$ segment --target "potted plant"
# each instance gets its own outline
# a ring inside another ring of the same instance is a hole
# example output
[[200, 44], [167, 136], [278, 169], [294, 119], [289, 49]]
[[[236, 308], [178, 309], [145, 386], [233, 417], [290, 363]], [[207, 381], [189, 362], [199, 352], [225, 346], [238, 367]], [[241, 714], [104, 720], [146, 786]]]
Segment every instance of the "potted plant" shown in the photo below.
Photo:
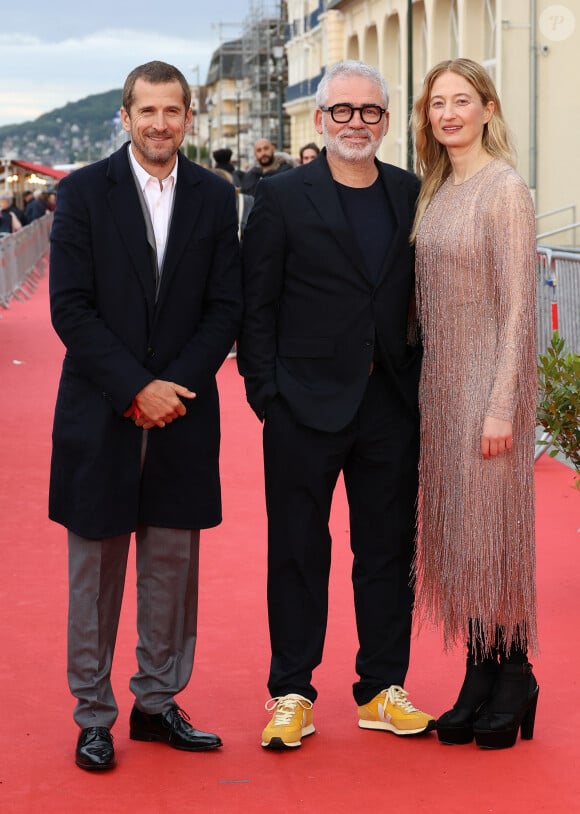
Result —
[[544, 442], [551, 446], [549, 454], [552, 458], [560, 452], [571, 462], [576, 472], [575, 486], [580, 489], [580, 356], [566, 349], [564, 339], [555, 331], [545, 354], [540, 355], [538, 369], [540, 394], [538, 412], [538, 421], [549, 435], [549, 441]]

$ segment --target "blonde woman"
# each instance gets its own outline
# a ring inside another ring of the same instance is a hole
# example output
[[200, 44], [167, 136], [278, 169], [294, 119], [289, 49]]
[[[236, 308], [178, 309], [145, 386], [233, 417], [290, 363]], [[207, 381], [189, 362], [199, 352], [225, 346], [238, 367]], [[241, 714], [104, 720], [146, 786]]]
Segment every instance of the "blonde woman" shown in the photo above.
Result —
[[522, 738], [532, 738], [539, 689], [526, 653], [536, 648], [533, 452], [536, 402], [535, 297], [535, 218], [529, 190], [513, 168], [513, 154], [498, 95], [485, 69], [468, 58], [440, 62], [427, 75], [413, 111], [418, 173], [423, 180], [413, 233], [416, 245], [418, 318], [425, 352], [420, 386], [421, 436], [419, 527], [415, 570], [418, 612], [443, 626], [446, 646], [468, 637], [467, 672], [455, 706], [438, 719], [438, 737], [444, 743], [469, 743], [475, 738], [480, 747], [501, 748], [514, 745], [520, 728]]

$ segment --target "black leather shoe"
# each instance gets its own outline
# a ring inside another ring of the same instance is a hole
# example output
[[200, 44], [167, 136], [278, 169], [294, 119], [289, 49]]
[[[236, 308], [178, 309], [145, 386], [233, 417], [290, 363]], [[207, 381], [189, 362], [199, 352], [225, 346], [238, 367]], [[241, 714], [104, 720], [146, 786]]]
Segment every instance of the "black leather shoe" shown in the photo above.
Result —
[[473, 741], [474, 736], [473, 725], [482, 707], [490, 698], [498, 675], [499, 665], [495, 658], [485, 658], [476, 663], [470, 653], [467, 660], [465, 677], [457, 700], [452, 709], [442, 714], [436, 722], [436, 728], [440, 742], [446, 744], [467, 744]]
[[80, 768], [91, 771], [100, 771], [114, 768], [116, 764], [112, 736], [109, 729], [104, 727], [89, 727], [82, 730], [79, 736], [76, 749], [75, 762]]
[[523, 740], [531, 740], [533, 736], [539, 690], [539, 686], [532, 671], [532, 665], [527, 662], [521, 663], [501, 663], [497, 681], [490, 701], [483, 708], [473, 727], [477, 746], [483, 748], [492, 749], [511, 748], [516, 742], [519, 729]]
[[217, 735], [196, 730], [190, 725], [187, 713], [174, 704], [170, 709], [163, 713], [153, 714], [144, 713], [134, 706], [130, 718], [130, 739], [141, 741], [157, 741], [165, 743], [174, 748], [187, 751], [205, 751], [214, 749], [222, 746], [222, 741]]

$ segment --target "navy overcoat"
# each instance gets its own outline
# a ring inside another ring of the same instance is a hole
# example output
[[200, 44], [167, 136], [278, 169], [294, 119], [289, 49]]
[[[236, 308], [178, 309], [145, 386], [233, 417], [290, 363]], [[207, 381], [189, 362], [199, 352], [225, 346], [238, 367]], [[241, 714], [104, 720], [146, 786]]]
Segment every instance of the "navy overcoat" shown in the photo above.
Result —
[[[133, 531], [138, 524], [193, 529], [214, 526], [222, 520], [218, 463], [220, 434], [218, 395], [215, 376], [236, 336], [242, 311], [235, 197], [232, 185], [179, 155], [174, 205], [159, 292], [156, 302], [154, 268], [143, 214], [125, 145], [107, 159], [74, 172], [60, 182], [51, 239], [50, 292], [52, 322], [66, 349], [54, 418], [49, 507], [50, 517], [83, 537], [103, 538]], [[141, 430], [123, 416], [136, 394], [156, 377], [189, 387], [198, 397], [186, 403], [187, 415], [164, 427], [149, 430], [146, 460], [141, 472]]]

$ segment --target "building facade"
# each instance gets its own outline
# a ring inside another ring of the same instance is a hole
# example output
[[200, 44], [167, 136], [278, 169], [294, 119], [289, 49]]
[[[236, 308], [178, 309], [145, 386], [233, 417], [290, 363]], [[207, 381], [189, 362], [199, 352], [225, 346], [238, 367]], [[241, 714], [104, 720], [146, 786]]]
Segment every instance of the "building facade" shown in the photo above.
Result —
[[378, 157], [400, 166], [413, 167], [408, 125], [410, 106], [428, 69], [440, 60], [459, 56], [470, 57], [485, 65], [495, 81], [518, 152], [518, 170], [530, 185], [538, 214], [538, 233], [544, 235], [541, 241], [559, 245], [578, 245], [580, 232], [567, 227], [580, 220], [580, 162], [577, 146], [580, 118], [580, 0], [571, 0], [557, 5], [545, 0], [287, 0], [287, 37], [288, 85], [285, 96], [285, 110], [290, 117], [291, 149], [294, 156], [305, 142], [320, 140], [313, 127], [314, 93], [325, 66], [343, 58], [360, 59], [376, 66], [385, 75], [390, 89], [391, 126]]
[[206, 82], [207, 138], [206, 142], [209, 152], [218, 147], [229, 147], [233, 152], [235, 161], [243, 169], [254, 162], [253, 145], [259, 138], [268, 138], [282, 151], [290, 148], [290, 119], [283, 106], [288, 80], [285, 46], [286, 18], [286, 0], [276, 4], [254, 0], [242, 26], [242, 36], [238, 39], [222, 43], [212, 56]]

